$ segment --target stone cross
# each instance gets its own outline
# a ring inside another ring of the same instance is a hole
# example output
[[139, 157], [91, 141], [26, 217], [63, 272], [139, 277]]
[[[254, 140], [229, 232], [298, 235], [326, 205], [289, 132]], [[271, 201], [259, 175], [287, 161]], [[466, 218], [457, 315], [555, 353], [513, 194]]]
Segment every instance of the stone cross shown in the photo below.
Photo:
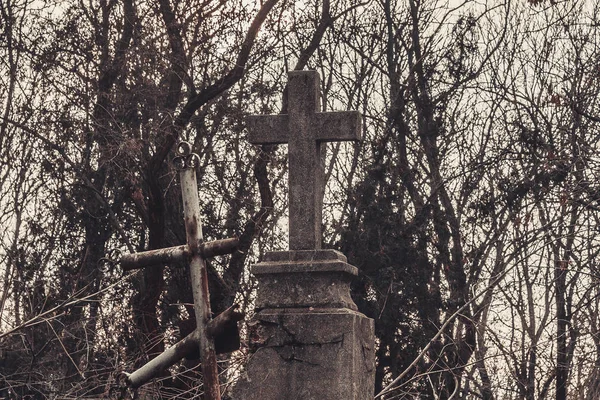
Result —
[[316, 71], [293, 71], [288, 73], [288, 113], [276, 115], [260, 115], [250, 116], [247, 122], [249, 130], [249, 141], [254, 144], [288, 144], [289, 162], [289, 250], [309, 250], [321, 248], [322, 203], [324, 191], [324, 163], [321, 152], [324, 141], [357, 141], [361, 139], [361, 117], [358, 111], [328, 112], [320, 112], [319, 76]]
[[214, 319], [211, 318], [211, 313], [208, 288], [208, 279], [205, 259], [212, 256], [232, 253], [238, 245], [238, 239], [227, 239], [205, 243], [203, 238], [195, 167], [198, 163], [198, 155], [191, 153], [191, 144], [183, 142], [178, 145], [178, 156], [175, 160], [180, 173], [187, 244], [180, 246], [125, 255], [120, 262], [125, 271], [160, 264], [182, 261], [189, 261], [196, 322], [196, 330], [178, 343], [165, 351], [132, 374], [127, 374], [127, 383], [133, 387], [139, 387], [194, 350], [199, 348], [204, 382], [204, 398], [208, 400], [220, 400], [220, 392], [214, 338], [230, 325], [241, 318], [241, 314], [235, 312], [236, 305], [227, 310]]

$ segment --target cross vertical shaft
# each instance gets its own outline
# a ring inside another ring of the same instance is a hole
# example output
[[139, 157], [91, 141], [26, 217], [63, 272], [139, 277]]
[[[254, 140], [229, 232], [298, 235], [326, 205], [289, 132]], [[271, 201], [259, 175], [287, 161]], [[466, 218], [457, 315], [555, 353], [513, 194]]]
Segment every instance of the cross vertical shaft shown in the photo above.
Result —
[[317, 75], [301, 75], [289, 83], [288, 93], [289, 137], [288, 136], [289, 178], [289, 241], [290, 249], [321, 249], [321, 231], [322, 213], [324, 162], [321, 157], [322, 143], [315, 140], [311, 122], [312, 114], [320, 110], [320, 102], [318, 92], [319, 79]]
[[196, 322], [199, 335], [199, 347], [201, 358], [201, 366], [203, 375], [205, 399], [210, 400], [221, 400], [215, 349], [213, 338], [209, 336], [207, 329], [211, 316], [211, 312], [208, 285], [208, 279], [205, 261], [201, 254], [200, 244], [203, 240], [199, 202], [195, 168], [183, 168], [180, 173], [187, 244], [191, 252], [190, 268], [191, 280]]

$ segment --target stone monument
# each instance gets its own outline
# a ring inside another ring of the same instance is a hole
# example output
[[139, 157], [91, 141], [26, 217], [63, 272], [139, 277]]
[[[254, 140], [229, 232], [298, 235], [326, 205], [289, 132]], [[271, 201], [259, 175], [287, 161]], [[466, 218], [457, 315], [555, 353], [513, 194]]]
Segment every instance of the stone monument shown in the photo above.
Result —
[[250, 324], [249, 341], [251, 355], [248, 364], [233, 393], [233, 398], [237, 400], [360, 400], [372, 399], [374, 394], [374, 321], [360, 313], [350, 296], [350, 282], [357, 273], [356, 267], [348, 264], [345, 256], [338, 251], [321, 249], [321, 218], [324, 187], [324, 168], [320, 150], [326, 141], [360, 140], [361, 118], [359, 112], [320, 112], [319, 75], [314, 71], [294, 71], [289, 73], [287, 114], [252, 116], [248, 121], [250, 143], [258, 144], [275, 144], [288, 143], [289, 159], [289, 251], [267, 253], [259, 264], [254, 265], [252, 271], [258, 281], [256, 314]]

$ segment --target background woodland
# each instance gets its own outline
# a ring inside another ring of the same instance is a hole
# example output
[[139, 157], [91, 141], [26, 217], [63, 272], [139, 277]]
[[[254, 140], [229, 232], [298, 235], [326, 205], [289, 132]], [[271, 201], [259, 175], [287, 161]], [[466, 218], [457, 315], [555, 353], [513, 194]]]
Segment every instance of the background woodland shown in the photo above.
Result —
[[[172, 162], [176, 142], [188, 139], [200, 157], [199, 180], [205, 239], [240, 237], [239, 252], [210, 262], [211, 304], [217, 314], [237, 301], [250, 317], [256, 285], [248, 269], [265, 251], [286, 249], [287, 151], [285, 146], [254, 147], [246, 141], [245, 116], [285, 111], [284, 89], [289, 69], [316, 69], [321, 75], [324, 110], [360, 110], [364, 117], [363, 144], [328, 144], [323, 247], [341, 250], [360, 271], [351, 294], [362, 312], [375, 320], [377, 338], [376, 393], [393, 384], [382, 399], [597, 399], [600, 395], [600, 180], [600, 4], [590, 0], [425, 1], [421, 0], [256, 0], [0, 0], [0, 398], [89, 398], [130, 396], [118, 389], [118, 373], [135, 369], [181, 337], [182, 323], [193, 313], [189, 276], [184, 265], [159, 266], [126, 274], [109, 262], [116, 254], [185, 244], [179, 184]], [[202, 392], [200, 372], [194, 361], [184, 361], [155, 382], [138, 390], [138, 398], [190, 399]], [[221, 358], [223, 388], [231, 387], [248, 351], [244, 348]]]

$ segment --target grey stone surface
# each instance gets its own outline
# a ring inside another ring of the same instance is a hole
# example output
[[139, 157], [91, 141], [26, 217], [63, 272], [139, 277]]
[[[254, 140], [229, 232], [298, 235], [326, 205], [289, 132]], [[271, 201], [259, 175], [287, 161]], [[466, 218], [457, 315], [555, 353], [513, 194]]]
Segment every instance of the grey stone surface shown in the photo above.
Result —
[[235, 400], [316, 399], [323, 400], [372, 399], [374, 387], [374, 321], [358, 312], [350, 296], [350, 282], [357, 272], [355, 267], [347, 263], [345, 255], [333, 250], [267, 252], [262, 262], [252, 267], [258, 281], [258, 289], [256, 305], [257, 313], [249, 325], [250, 360], [232, 395]]
[[262, 262], [253, 266], [252, 271], [260, 283], [260, 288], [257, 295], [256, 309], [278, 308], [320, 307], [358, 309], [350, 297], [350, 284], [353, 277], [357, 275], [357, 269], [346, 262], [346, 257], [334, 250], [274, 252], [266, 254]]
[[311, 311], [281, 312], [263, 311], [256, 316], [250, 328], [250, 343], [253, 352], [252, 358], [234, 391], [234, 399], [245, 400], [365, 400], [373, 398], [375, 355], [374, 357], [373, 321], [358, 312], [344, 309], [320, 309]]
[[355, 111], [334, 112], [320, 113], [319, 76], [316, 71], [293, 71], [288, 73], [288, 114], [250, 116], [247, 121], [250, 142], [256, 144], [277, 144], [288, 143], [289, 161], [289, 250], [304, 250], [321, 249], [322, 202], [324, 189], [324, 167], [321, 153], [323, 142], [328, 141], [361, 140], [361, 115]]
[[347, 263], [346, 257], [340, 252], [333, 250], [307, 250], [305, 251], [292, 251], [270, 252], [265, 254], [262, 262], [254, 265], [252, 271], [255, 275], [266, 274], [304, 272], [345, 272], [352, 275], [357, 275], [358, 271], [357, 268]]
[[268, 252], [263, 257], [262, 262], [275, 262], [298, 261], [309, 261], [316, 260], [320, 261], [329, 260], [333, 260], [347, 262], [347, 257], [337, 250], [329, 249], [324, 250], [307, 250], [285, 251]]

